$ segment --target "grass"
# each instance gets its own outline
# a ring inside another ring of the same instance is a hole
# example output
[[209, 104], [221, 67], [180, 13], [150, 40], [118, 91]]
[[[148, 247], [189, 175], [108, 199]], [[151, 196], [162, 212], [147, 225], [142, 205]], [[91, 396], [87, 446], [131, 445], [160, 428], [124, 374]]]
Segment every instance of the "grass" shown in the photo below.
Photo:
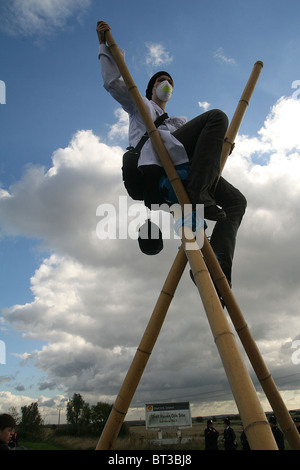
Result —
[[60, 446], [53, 444], [50, 442], [43, 441], [39, 442], [22, 441], [21, 443], [20, 441], [20, 445], [25, 447], [28, 450], [46, 450], [48, 451], [53, 450], [63, 450]]
[[[204, 450], [204, 430], [206, 426], [206, 422], [201, 423], [193, 423], [192, 428], [183, 429], [181, 433], [181, 437], [191, 439], [188, 443], [181, 443], [169, 445], [163, 443], [160, 447], [150, 442], [158, 437], [157, 431], [153, 431], [147, 430], [145, 426], [131, 426], [129, 429], [129, 435], [124, 438], [118, 438], [114, 446], [114, 450], [166, 450]], [[29, 450], [93, 450], [95, 449], [100, 436], [95, 438], [89, 437], [57, 436], [56, 437], [54, 431], [48, 430], [44, 441], [40, 442], [20, 442], [19, 444], [25, 447]], [[236, 421], [231, 424], [236, 434], [238, 445], [237, 450], [242, 450], [240, 438], [242, 430], [240, 422]], [[222, 438], [224, 426], [221, 420], [214, 423], [215, 428], [219, 431], [219, 449], [223, 451]], [[177, 437], [177, 430], [165, 430], [162, 435], [163, 439], [168, 439]], [[290, 448], [286, 441], [286, 449]]]

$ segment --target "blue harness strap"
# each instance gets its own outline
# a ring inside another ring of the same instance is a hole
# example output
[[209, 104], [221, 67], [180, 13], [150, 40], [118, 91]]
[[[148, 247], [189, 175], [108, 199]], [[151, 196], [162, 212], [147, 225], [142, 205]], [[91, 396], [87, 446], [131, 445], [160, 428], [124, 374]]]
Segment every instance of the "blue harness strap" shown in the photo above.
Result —
[[191, 228], [194, 233], [198, 233], [197, 232], [200, 228], [204, 228], [205, 231], [207, 227], [206, 221], [198, 214], [194, 211], [193, 211], [186, 214], [181, 218], [177, 219], [174, 224], [174, 228], [177, 234], [179, 235], [179, 229], [183, 226], [185, 226]]
[[[178, 201], [172, 186], [167, 176], [165, 175], [164, 175], [160, 178], [159, 183], [159, 190], [161, 195], [166, 202], [171, 204], [178, 203]], [[180, 165], [175, 166], [176, 172], [177, 170], [178, 175], [182, 181], [186, 181], [189, 175], [190, 170], [190, 166], [189, 163], [185, 163]]]

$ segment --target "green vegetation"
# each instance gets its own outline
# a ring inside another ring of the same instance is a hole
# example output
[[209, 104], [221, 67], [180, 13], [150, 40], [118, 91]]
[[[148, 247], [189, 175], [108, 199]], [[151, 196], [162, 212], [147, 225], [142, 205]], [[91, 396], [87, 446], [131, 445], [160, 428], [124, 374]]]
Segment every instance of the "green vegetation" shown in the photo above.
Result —
[[[128, 431], [126, 436], [118, 438], [113, 450], [204, 450], [204, 430], [206, 426], [206, 420], [202, 422], [194, 421], [192, 427], [182, 430], [182, 440], [189, 439], [188, 443], [182, 443], [167, 445], [164, 443], [160, 446], [155, 445], [151, 442], [157, 439], [157, 432], [148, 430], [144, 425], [132, 425], [127, 422], [127, 427]], [[67, 428], [63, 425], [44, 428], [42, 439], [38, 442], [21, 441], [20, 444], [31, 450], [94, 450], [100, 436], [85, 435], [77, 436], [66, 434]], [[242, 450], [240, 439], [242, 428], [240, 420], [236, 418], [231, 424], [236, 433], [238, 444], [237, 450]], [[224, 427], [223, 423], [223, 419], [217, 419], [214, 423], [215, 428], [219, 431], [220, 435], [219, 440], [219, 447], [220, 451], [224, 450], [222, 443], [222, 435]], [[162, 435], [163, 439], [168, 439], [177, 437], [177, 430], [165, 430]], [[289, 446], [286, 440], [285, 445], [286, 450], [289, 450]]]
[[28, 450], [48, 450], [46, 451], [53, 450], [64, 450], [63, 448], [59, 446], [46, 441], [36, 442], [26, 441], [26, 440], [19, 443], [23, 446]]
[[[100, 402], [95, 405], [91, 406], [84, 401], [80, 394], [74, 394], [67, 404], [67, 424], [59, 425], [44, 426], [36, 403], [21, 408], [22, 417], [20, 418], [15, 408], [10, 410], [18, 424], [17, 431], [19, 440], [18, 445], [30, 450], [94, 450], [110, 413], [112, 405]], [[181, 441], [175, 444], [167, 444], [163, 441], [160, 446], [154, 443], [158, 438], [157, 431], [147, 430], [143, 421], [134, 423], [126, 422], [123, 425], [113, 450], [204, 450], [204, 432], [206, 425], [206, 418], [199, 417], [194, 419], [192, 427], [181, 430]], [[241, 421], [239, 415], [230, 416], [231, 425], [235, 432], [238, 444], [237, 450], [242, 450], [240, 438], [242, 431]], [[219, 449], [223, 451], [222, 438], [224, 426], [222, 417], [213, 417], [214, 426], [219, 432]], [[177, 430], [168, 429], [162, 432], [162, 439], [177, 439]], [[300, 424], [299, 410], [290, 412], [293, 419]], [[289, 450], [289, 444], [285, 440], [285, 449]]]

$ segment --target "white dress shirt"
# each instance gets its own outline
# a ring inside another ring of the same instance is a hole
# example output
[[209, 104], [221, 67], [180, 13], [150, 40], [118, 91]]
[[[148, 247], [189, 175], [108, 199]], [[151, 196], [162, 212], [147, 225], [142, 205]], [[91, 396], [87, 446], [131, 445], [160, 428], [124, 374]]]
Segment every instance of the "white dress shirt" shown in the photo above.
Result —
[[[100, 44], [98, 57], [100, 61], [104, 87], [129, 115], [129, 145], [135, 147], [146, 130], [144, 123], [136, 107], [109, 49], [105, 44]], [[187, 118], [183, 116], [178, 117], [168, 117], [159, 128], [159, 132], [163, 142], [175, 166], [185, 163], [189, 161], [187, 154], [183, 145], [171, 134], [177, 129], [187, 122]], [[142, 148], [138, 164], [139, 166], [155, 164], [162, 166], [159, 158], [152, 144], [151, 139], [148, 139]], [[154, 121], [165, 111], [152, 101], [143, 96], [143, 100], [153, 121]], [[124, 51], [120, 49], [121, 54], [125, 57]]]

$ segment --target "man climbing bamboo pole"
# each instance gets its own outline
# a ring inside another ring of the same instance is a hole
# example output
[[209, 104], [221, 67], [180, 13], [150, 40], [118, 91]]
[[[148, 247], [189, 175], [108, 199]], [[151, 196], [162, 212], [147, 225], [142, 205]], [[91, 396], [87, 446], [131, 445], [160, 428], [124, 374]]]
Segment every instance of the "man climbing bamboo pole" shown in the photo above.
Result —
[[[220, 109], [212, 109], [187, 122], [185, 117], [168, 117], [159, 127], [159, 134], [163, 141], [148, 139], [141, 148], [137, 164], [138, 177], [142, 182], [143, 192], [141, 198], [149, 208], [182, 201], [183, 205], [192, 203], [193, 207], [200, 203], [204, 206], [204, 219], [216, 221], [210, 241], [230, 285], [231, 275], [237, 233], [246, 208], [246, 200], [240, 191], [222, 177], [219, 178], [222, 151], [229, 118]], [[107, 47], [104, 34], [110, 26], [101, 21], [98, 26], [100, 43], [99, 56], [105, 89], [118, 101], [129, 115], [129, 146], [135, 148], [144, 132], [158, 133], [153, 126], [153, 121], [164, 113], [167, 103], [171, 97], [174, 83], [167, 71], [159, 71], [149, 81], [146, 91], [146, 96], [135, 102], [132, 98], [140, 95], [131, 77], [127, 77], [118, 66], [123, 59], [123, 53], [115, 46]], [[167, 159], [163, 167], [158, 154], [165, 152], [172, 156], [172, 160]], [[147, 115], [143, 123], [140, 117], [143, 108], [147, 108]], [[169, 180], [175, 187], [175, 195], [168, 187]], [[113, 51], [121, 56], [117, 66]]]
[[[277, 447], [267, 422], [265, 415], [257, 398], [255, 390], [241, 356], [234, 337], [224, 313], [199, 249], [190, 250], [186, 249], [186, 253], [194, 275], [195, 279], [212, 331], [217, 346], [237, 405], [247, 432], [247, 436], [252, 449], [276, 449]], [[169, 180], [182, 207], [190, 202], [183, 185], [178, 175], [171, 159], [154, 125], [150, 115], [139, 94], [136, 87], [131, 78], [124, 61], [109, 31], [106, 29], [106, 38], [109, 47], [131, 96], [149, 134], [154, 148], [159, 156]], [[217, 210], [216, 206], [207, 211], [216, 220], [223, 220], [227, 215]], [[182, 228], [181, 233], [183, 246], [186, 247], [190, 241], [190, 237], [186, 238], [186, 232]], [[204, 203], [204, 208], [214, 206], [211, 202], [206, 206], [207, 199]], [[211, 195], [210, 191], [203, 190], [206, 196]], [[212, 170], [210, 177], [215, 175]]]

